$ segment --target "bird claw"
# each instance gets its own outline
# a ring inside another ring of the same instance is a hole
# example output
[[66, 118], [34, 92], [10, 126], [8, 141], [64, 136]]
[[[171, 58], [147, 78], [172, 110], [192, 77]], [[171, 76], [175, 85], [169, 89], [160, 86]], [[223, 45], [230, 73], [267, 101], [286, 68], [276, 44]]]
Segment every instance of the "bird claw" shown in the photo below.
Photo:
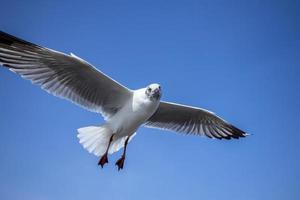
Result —
[[99, 161], [98, 164], [99, 165], [100, 165], [102, 169], [103, 167], [107, 162], [108, 164], [108, 160], [107, 153], [103, 155]]
[[118, 172], [121, 168], [122, 170], [124, 165], [125, 156], [123, 156], [118, 160], [116, 160], [118, 161], [114, 164], [118, 166]]

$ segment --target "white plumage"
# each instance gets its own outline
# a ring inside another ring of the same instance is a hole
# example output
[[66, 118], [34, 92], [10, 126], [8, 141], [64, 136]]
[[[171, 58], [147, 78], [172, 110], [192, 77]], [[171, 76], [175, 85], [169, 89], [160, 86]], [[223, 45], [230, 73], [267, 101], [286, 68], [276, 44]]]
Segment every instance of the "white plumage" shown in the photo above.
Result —
[[117, 82], [101, 72], [84, 60], [73, 54], [69, 55], [33, 44], [0, 31], [0, 64], [27, 79], [53, 95], [66, 99], [80, 106], [93, 112], [100, 113], [105, 118], [106, 122], [100, 126], [91, 126], [78, 129], [78, 135], [79, 141], [87, 151], [101, 157], [99, 163], [102, 167], [107, 161], [107, 154], [116, 152], [124, 146], [123, 156], [116, 163], [119, 169], [123, 168], [127, 144], [132, 138], [141, 125], [148, 127], [163, 129], [182, 133], [200, 135], [205, 135], [211, 138], [226, 139], [245, 137], [247, 134], [219, 117], [213, 113], [204, 109], [172, 103], [160, 101], [162, 93], [160, 85], [156, 84], [152, 84], [144, 88], [136, 90], [131, 90]]

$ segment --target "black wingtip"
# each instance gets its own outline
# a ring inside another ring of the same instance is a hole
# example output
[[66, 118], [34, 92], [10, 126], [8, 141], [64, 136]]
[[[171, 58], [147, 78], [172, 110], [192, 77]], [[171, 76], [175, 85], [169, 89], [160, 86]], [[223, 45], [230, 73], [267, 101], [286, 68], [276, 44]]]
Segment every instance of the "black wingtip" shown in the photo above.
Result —
[[2, 44], [11, 46], [16, 43], [24, 45], [32, 46], [36, 47], [40, 47], [39, 46], [34, 44], [21, 39], [7, 33], [0, 30], [0, 45]]
[[233, 135], [231, 137], [236, 139], [243, 138], [249, 135], [245, 132], [232, 125], [229, 126], [232, 131]]
[[12, 45], [13, 44], [13, 40], [12, 40], [10, 35], [2, 31], [0, 31], [0, 42], [1, 44]]

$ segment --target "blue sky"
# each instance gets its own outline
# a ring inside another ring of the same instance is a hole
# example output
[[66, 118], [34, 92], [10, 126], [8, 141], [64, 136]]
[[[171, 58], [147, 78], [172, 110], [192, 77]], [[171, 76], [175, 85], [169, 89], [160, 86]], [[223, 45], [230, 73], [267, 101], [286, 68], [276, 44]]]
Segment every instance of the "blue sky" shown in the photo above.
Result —
[[77, 1], [31, 1], [1, 0], [1, 30], [41, 45], [67, 53], [72, 52], [93, 64], [99, 69], [128, 87], [135, 89], [156, 81], [163, 86], [163, 99], [210, 109], [237, 126], [253, 135], [242, 140], [222, 141], [192, 136], [185, 136], [158, 130], [141, 128], [128, 147], [125, 169], [119, 173], [113, 163], [120, 157], [120, 152], [110, 157], [110, 163], [102, 170], [96, 165], [99, 158], [87, 153], [77, 141], [76, 128], [102, 123], [103, 119], [99, 115], [86, 111], [68, 102], [52, 96], [5, 69], [0, 67], [0, 199], [18, 200], [23, 199], [38, 200], [59, 199], [137, 199], [161, 199], [246, 200], [261, 199], [266, 200], [299, 199], [300, 171], [300, 135], [298, 130], [300, 105], [299, 57], [300, 47], [300, 8], [299, 1], [282, 0], [278, 1], [255, 0], [223, 1], [212, 0], [200, 1]]

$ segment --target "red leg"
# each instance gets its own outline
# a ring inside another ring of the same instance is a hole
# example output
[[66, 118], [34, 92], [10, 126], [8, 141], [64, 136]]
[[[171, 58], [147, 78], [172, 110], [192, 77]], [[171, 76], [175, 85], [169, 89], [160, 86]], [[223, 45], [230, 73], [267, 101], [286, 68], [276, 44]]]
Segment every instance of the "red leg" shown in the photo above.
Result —
[[125, 159], [126, 155], [126, 153], [127, 145], [130, 137], [129, 135], [125, 141], [124, 150], [122, 156], [122, 157], [114, 164], [118, 166], [118, 171], [121, 169], [123, 169]]
[[104, 164], [108, 163], [108, 157], [107, 156], [109, 148], [113, 139], [114, 133], [110, 138], [108, 146], [105, 153], [104, 154], [99, 161], [98, 164], [99, 165], [103, 168]]

